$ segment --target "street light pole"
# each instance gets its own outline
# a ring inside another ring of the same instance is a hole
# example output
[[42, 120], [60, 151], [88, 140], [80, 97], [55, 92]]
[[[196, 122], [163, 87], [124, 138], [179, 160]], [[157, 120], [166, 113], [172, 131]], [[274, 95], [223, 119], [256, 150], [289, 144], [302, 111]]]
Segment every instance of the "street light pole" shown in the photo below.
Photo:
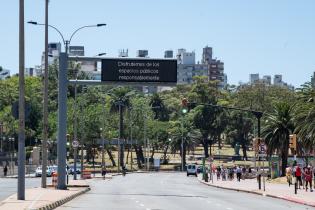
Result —
[[[75, 82], [74, 89], [74, 121], [74, 135], [73, 142], [78, 142], [77, 141], [77, 85]], [[73, 179], [76, 180], [77, 180], [77, 147], [78, 149], [77, 145], [74, 144], [74, 174]], [[76, 69], [75, 75], [77, 80], [78, 75], [78, 71]]]
[[184, 135], [184, 116], [182, 116], [182, 120], [181, 127], [182, 131], [181, 142], [181, 171], [184, 171], [184, 160], [183, 153], [184, 155], [183, 149]]
[[18, 147], [18, 187], [17, 200], [25, 200], [25, 79], [24, 75], [25, 65], [25, 45], [24, 22], [24, 0], [20, 0], [19, 3], [19, 124]]
[[50, 0], [46, 0], [45, 3], [45, 65], [44, 78], [43, 99], [43, 131], [42, 152], [42, 169], [41, 186], [42, 188], [46, 188], [47, 176], [46, 172], [47, 164], [47, 148], [48, 128], [48, 1]]
[[[66, 170], [65, 172], [66, 164], [66, 138], [67, 116], [67, 88], [68, 82], [67, 78], [68, 62], [68, 49], [71, 41], [74, 35], [80, 30], [84, 28], [91, 27], [97, 27], [106, 26], [106, 24], [100, 24], [83, 26], [74, 31], [71, 35], [69, 40], [65, 40], [61, 32], [55, 27], [51, 25], [47, 24], [50, 27], [56, 30], [62, 38], [65, 49], [65, 53], [60, 53], [59, 60], [58, 88], [58, 142], [57, 146], [58, 166], [58, 180], [57, 189], [66, 189]], [[23, 33], [20, 32], [20, 44], [22, 35], [23, 35], [23, 68], [20, 67], [20, 80], [21, 78], [21, 74], [24, 82], [24, 25], [23, 26]], [[20, 96], [20, 119], [22, 115], [24, 120], [24, 100], [23, 102], [23, 106], [22, 108], [21, 98]], [[22, 22], [24, 24], [24, 1], [20, 0], [23, 4], [23, 22], [20, 18], [20, 30]], [[32, 21], [28, 21], [29, 24], [38, 25], [46, 25]], [[25, 160], [25, 153], [19, 151], [19, 158], [22, 154]], [[25, 144], [25, 130], [23, 136], [23, 145]], [[24, 90], [24, 83], [19, 88]], [[23, 131], [25, 127], [23, 119]], [[18, 164], [21, 165], [25, 166], [25, 161], [24, 159], [24, 164]], [[24, 99], [24, 91], [23, 93], [23, 101]], [[20, 53], [21, 51], [21, 44], [20, 45]], [[24, 186], [25, 184], [25, 179], [24, 181]], [[20, 54], [20, 58], [22, 57]], [[25, 192], [25, 185], [24, 189]]]

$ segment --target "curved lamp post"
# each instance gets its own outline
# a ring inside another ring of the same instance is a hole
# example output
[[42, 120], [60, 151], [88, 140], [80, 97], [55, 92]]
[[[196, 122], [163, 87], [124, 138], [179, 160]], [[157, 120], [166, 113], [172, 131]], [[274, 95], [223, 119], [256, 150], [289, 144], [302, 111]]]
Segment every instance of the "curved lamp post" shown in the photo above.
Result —
[[[59, 104], [63, 104], [65, 106], [58, 106], [58, 112], [59, 117], [58, 120], [58, 143], [57, 147], [58, 165], [58, 172], [59, 176], [57, 189], [66, 189], [65, 180], [66, 174], [64, 170], [66, 166], [65, 160], [67, 155], [65, 150], [66, 144], [66, 102], [67, 80], [66, 76], [68, 76], [66, 72], [68, 67], [67, 64], [69, 46], [74, 35], [80, 30], [86, 28], [107, 26], [103, 23], [93, 25], [87, 25], [80, 27], [74, 31], [71, 35], [69, 40], [66, 40], [63, 35], [58, 28], [52, 25], [47, 24], [49, 27], [54, 29], [60, 36], [64, 45], [65, 49], [65, 53], [61, 53], [60, 58], [63, 61], [60, 64], [59, 77], [58, 75], [59, 80], [59, 84], [58, 97]], [[78, 140], [77, 139], [77, 117], [75, 117], [74, 122], [74, 141]], [[74, 179], [76, 179], [76, 164], [77, 150], [75, 147], [74, 154]], [[45, 24], [32, 21], [28, 21], [29, 24], [36, 25], [45, 26]], [[45, 158], [44, 163], [47, 163], [47, 158]], [[45, 93], [49, 92], [45, 87]], [[77, 87], [75, 83], [75, 93]], [[75, 101], [75, 108], [76, 106], [76, 99]]]

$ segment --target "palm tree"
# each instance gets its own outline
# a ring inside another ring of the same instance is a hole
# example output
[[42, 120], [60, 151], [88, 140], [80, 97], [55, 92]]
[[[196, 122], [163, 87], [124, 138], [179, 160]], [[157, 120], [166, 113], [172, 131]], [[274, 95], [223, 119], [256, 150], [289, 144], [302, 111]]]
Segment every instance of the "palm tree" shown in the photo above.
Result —
[[[172, 153], [175, 154], [178, 150], [180, 151], [180, 155], [182, 155], [183, 163], [184, 167], [186, 164], [186, 159], [187, 151], [192, 151], [197, 142], [201, 139], [201, 134], [193, 127], [192, 123], [189, 119], [185, 118], [184, 119], [183, 121], [173, 121], [169, 123], [171, 123], [169, 131], [171, 139], [170, 145]], [[182, 139], [183, 137], [183, 151], [181, 151], [181, 147]]]
[[282, 176], [286, 175], [285, 174], [285, 170], [287, 166], [287, 162], [289, 146], [289, 135], [294, 132], [293, 113], [294, 109], [294, 105], [290, 104], [286, 102], [281, 102], [275, 105], [274, 104], [274, 109], [272, 113], [267, 115], [267, 123], [262, 130], [262, 134], [265, 139], [266, 143], [268, 147], [268, 154], [271, 155], [276, 151], [281, 154], [282, 164]]
[[[306, 83], [302, 85], [301, 84], [301, 88], [298, 88], [297, 91], [299, 102], [298, 108], [295, 111], [295, 118], [294, 120], [297, 126], [296, 125], [295, 133], [297, 134], [301, 144], [306, 149], [310, 150], [314, 148], [315, 138], [315, 117], [315, 105], [314, 101], [315, 95], [315, 91], [311, 83]], [[298, 148], [301, 149], [301, 147]]]
[[[119, 138], [126, 139], [127, 136], [124, 133], [123, 123], [124, 121], [123, 116], [124, 118], [124, 112], [130, 105], [130, 98], [134, 93], [135, 92], [126, 87], [119, 87], [121, 88], [111, 89], [113, 90], [107, 94], [111, 96], [110, 103], [111, 106], [110, 109], [113, 112], [119, 112], [120, 125], [119, 127], [120, 133]], [[121, 167], [124, 167], [124, 144], [120, 146], [120, 156], [119, 158]]]

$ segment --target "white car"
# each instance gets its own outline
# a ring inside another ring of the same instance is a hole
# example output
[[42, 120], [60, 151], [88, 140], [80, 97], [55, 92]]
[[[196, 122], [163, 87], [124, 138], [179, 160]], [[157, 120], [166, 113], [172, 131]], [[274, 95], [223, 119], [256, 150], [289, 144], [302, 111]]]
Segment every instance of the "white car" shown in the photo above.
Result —
[[[38, 166], [35, 172], [35, 176], [37, 177], [41, 177], [42, 175], [42, 167], [40, 166], [39, 168]], [[47, 178], [48, 177], [52, 176], [53, 171], [52, 170], [50, 167], [47, 167], [46, 174]]]
[[191, 175], [195, 175], [197, 178], [197, 166], [194, 164], [191, 164], [187, 165], [187, 176]]

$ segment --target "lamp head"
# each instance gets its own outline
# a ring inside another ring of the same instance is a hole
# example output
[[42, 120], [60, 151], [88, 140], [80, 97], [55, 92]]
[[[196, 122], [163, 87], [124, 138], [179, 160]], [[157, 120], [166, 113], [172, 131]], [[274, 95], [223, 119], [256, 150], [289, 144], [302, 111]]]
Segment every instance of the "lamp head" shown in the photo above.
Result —
[[38, 23], [34, 21], [28, 21], [27, 23], [35, 25], [39, 24]]
[[106, 24], [102, 23], [100, 24], [95, 25], [98, 27], [106, 26]]

